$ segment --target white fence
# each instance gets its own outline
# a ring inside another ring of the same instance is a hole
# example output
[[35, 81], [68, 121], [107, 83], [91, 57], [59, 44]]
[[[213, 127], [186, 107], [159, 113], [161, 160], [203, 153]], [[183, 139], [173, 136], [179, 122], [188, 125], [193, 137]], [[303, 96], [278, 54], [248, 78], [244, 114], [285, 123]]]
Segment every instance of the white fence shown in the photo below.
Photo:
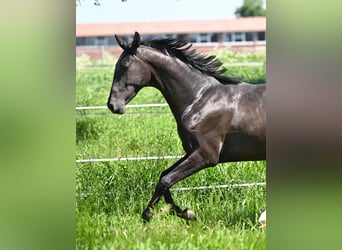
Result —
[[[124, 107], [129, 108], [136, 108], [153, 107], [164, 107], [169, 105], [165, 103], [166, 104], [139, 104], [127, 105]], [[103, 109], [108, 109], [108, 107], [106, 106], [88, 106], [84, 107], [80, 106], [82, 107], [76, 107], [76, 110], [86, 110]]]

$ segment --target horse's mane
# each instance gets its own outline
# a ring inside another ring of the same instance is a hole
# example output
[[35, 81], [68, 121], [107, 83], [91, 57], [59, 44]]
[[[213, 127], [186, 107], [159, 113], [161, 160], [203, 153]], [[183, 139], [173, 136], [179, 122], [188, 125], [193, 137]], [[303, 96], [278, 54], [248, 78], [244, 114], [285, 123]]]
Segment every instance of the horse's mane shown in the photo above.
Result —
[[241, 79], [224, 76], [223, 73], [227, 70], [224, 68], [220, 68], [223, 64], [214, 56], [202, 55], [198, 53], [193, 49], [190, 49], [192, 44], [186, 41], [174, 39], [166, 38], [168, 39], [155, 39], [148, 42], [144, 45], [154, 48], [158, 50], [164, 54], [169, 56], [178, 58], [186, 64], [198, 70], [203, 73], [213, 77], [223, 84], [237, 84], [241, 82]]

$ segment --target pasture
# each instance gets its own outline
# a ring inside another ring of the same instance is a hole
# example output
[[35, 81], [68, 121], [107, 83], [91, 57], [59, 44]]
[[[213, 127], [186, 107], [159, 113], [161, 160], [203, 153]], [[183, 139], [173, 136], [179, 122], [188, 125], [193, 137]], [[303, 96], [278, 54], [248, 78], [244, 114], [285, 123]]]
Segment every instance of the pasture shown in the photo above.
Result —
[[[141, 214], [153, 192], [160, 173], [171, 165], [177, 159], [160, 159], [154, 160], [96, 162], [76, 163], [76, 236], [77, 249], [265, 249], [266, 235], [265, 230], [259, 229], [257, 220], [260, 214], [266, 207], [266, 185], [246, 187], [234, 186], [222, 188], [214, 188], [218, 185], [266, 182], [266, 165], [265, 161], [226, 163], [200, 172], [178, 183], [171, 189], [175, 201], [182, 207], [188, 207], [196, 213], [197, 221], [187, 222], [177, 217], [168, 215], [166, 204], [162, 202], [154, 209], [154, 216], [150, 223], [144, 224], [141, 218]], [[168, 107], [151, 107], [149, 108], [127, 108], [126, 115], [112, 115], [108, 109], [76, 111], [76, 159], [152, 156], [182, 155], [183, 151], [176, 130], [176, 124]], [[105, 106], [113, 78], [114, 60], [109, 59], [112, 67], [77, 67], [76, 76], [76, 106]], [[227, 74], [254, 83], [266, 82], [266, 66], [250, 67], [238, 67], [228, 67]], [[227, 51], [217, 51], [218, 56], [223, 63], [265, 62], [265, 52], [246, 54], [237, 54]], [[130, 104], [166, 103], [158, 91], [152, 88], [144, 88]], [[213, 186], [212, 188], [184, 190], [177, 190], [179, 187]], [[88, 65], [97, 65], [84, 58], [77, 62]]]

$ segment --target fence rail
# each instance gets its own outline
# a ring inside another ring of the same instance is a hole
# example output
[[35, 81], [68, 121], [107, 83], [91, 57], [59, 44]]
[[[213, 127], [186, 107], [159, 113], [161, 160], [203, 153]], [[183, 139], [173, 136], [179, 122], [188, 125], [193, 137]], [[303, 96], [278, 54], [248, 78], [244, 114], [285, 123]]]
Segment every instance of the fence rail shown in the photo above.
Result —
[[[248, 187], [262, 186], [266, 186], [266, 182], [256, 182], [254, 183], [249, 183], [231, 184], [221, 185], [211, 186], [207, 186], [189, 187], [171, 188], [172, 191], [184, 191], [195, 190], [214, 189], [229, 188]], [[115, 195], [115, 193], [111, 192], [102, 193], [98, 192], [81, 192], [80, 194], [76, 194], [76, 196], [80, 196], [84, 198], [90, 196], [99, 196], [103, 195], [110, 196]]]
[[[166, 103], [162, 103], [160, 104], [137, 104], [127, 105], [124, 107], [129, 108], [136, 108], [153, 107], [165, 107], [169, 105]], [[76, 107], [76, 110], [84, 110], [101, 109], [108, 109], [108, 107], [106, 106], [79, 106], [81, 107]]]
[[155, 156], [139, 157], [141, 156], [135, 157], [126, 157], [112, 158], [108, 158], [90, 159], [82, 159], [76, 160], [76, 163], [83, 163], [100, 162], [104, 162], [123, 161], [130, 161], [149, 160], [153, 160], [172, 159], [179, 159], [183, 157], [178, 155], [176, 156]]
[[254, 183], [245, 183], [233, 184], [229, 184], [213, 186], [207, 186], [189, 187], [184, 187], [171, 189], [174, 191], [180, 191], [195, 190], [212, 189], [228, 188], [241, 187], [246, 187], [261, 186], [265, 186], [266, 184], [266, 182], [258, 182]]

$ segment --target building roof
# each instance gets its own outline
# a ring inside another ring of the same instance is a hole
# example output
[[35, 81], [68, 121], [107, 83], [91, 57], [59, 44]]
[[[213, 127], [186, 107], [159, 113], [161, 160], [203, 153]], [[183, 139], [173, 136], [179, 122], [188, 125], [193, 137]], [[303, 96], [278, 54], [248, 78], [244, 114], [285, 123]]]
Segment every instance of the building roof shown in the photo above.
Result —
[[243, 32], [266, 31], [266, 17], [242, 17], [234, 19], [212, 20], [200, 20], [178, 21], [147, 22], [114, 23], [110, 23], [76, 24], [76, 37], [101, 36], [111, 36], [115, 34], [120, 35], [132, 35], [136, 31], [142, 34], [150, 35], [159, 34], [204, 33], [208, 33], [215, 32], [213, 33], [226, 32]]

